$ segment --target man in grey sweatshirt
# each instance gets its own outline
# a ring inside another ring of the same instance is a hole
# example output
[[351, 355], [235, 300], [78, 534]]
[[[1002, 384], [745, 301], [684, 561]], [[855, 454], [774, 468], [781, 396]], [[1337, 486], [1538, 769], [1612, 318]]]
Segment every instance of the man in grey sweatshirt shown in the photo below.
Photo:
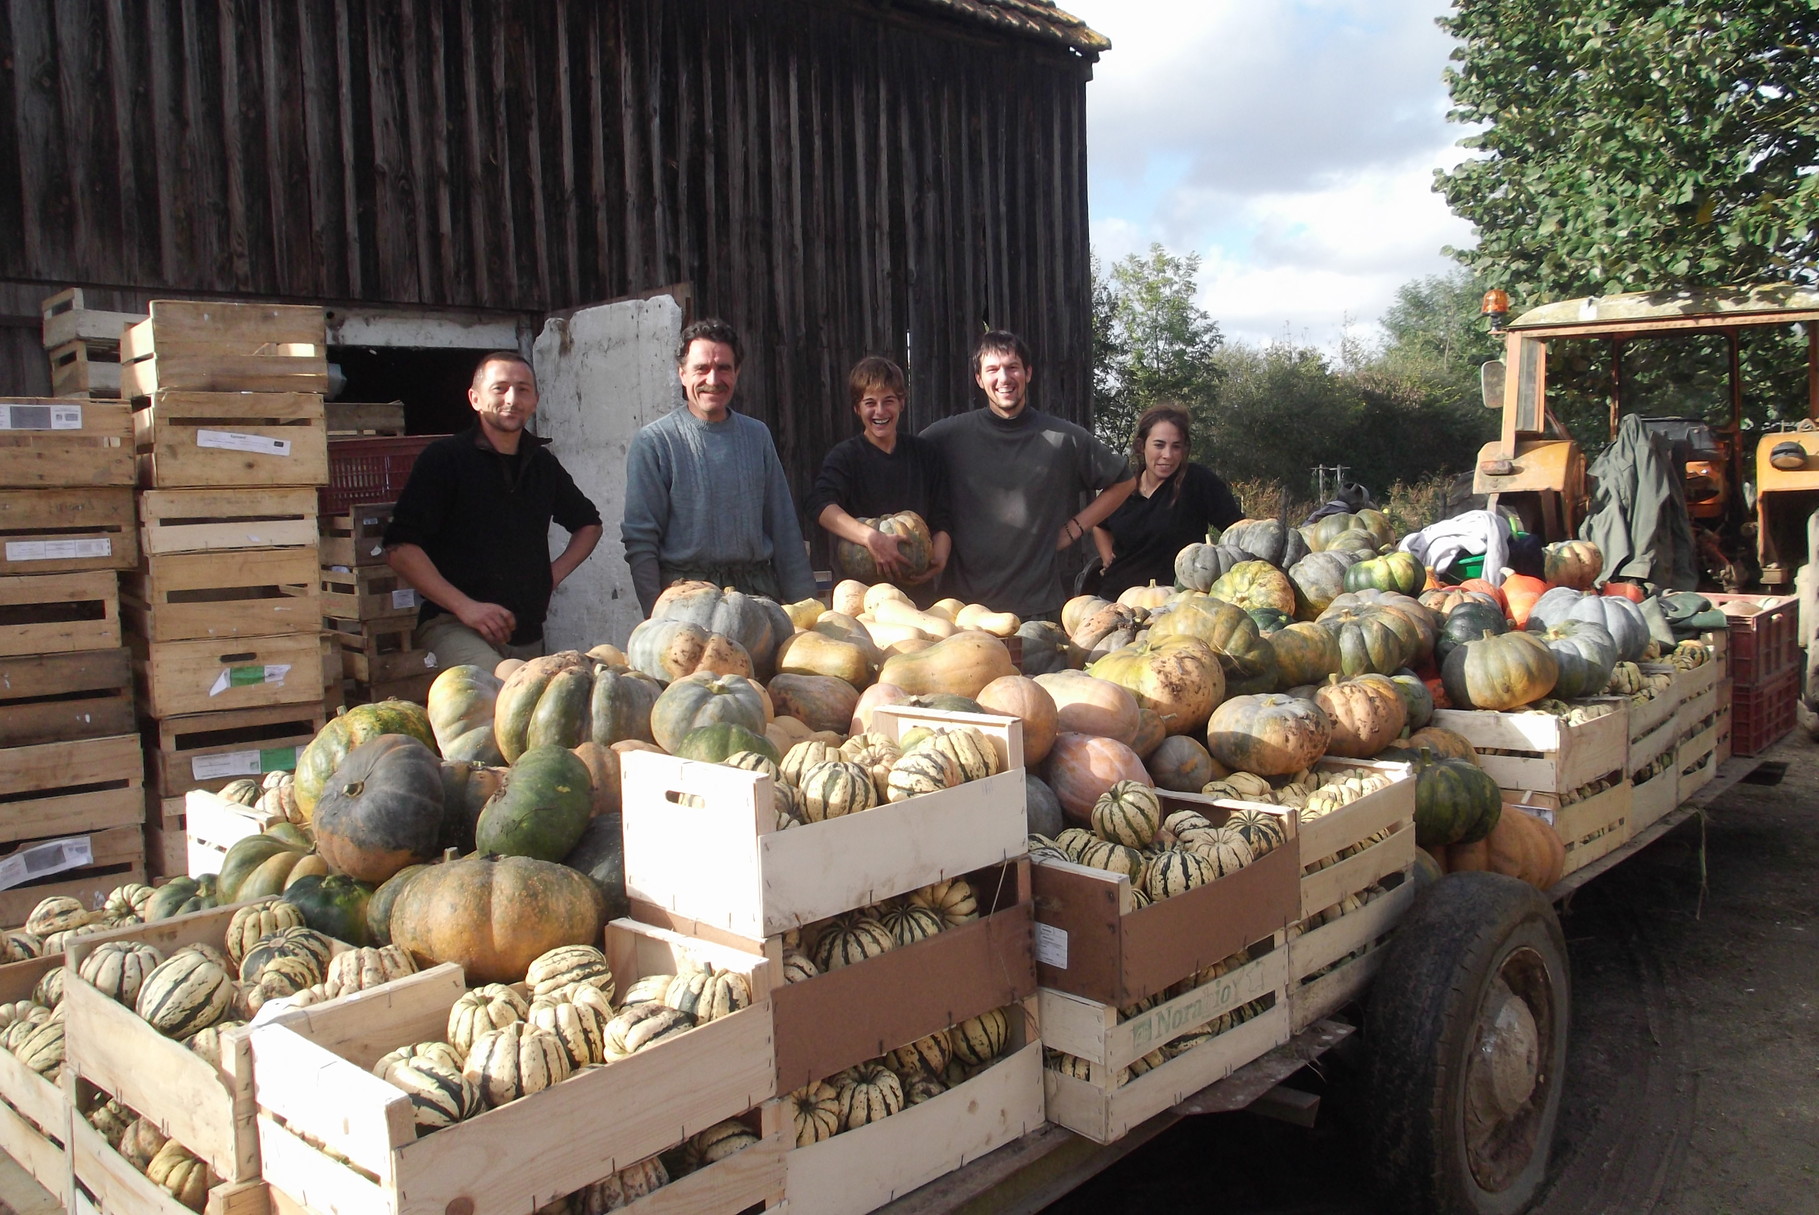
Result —
[[678, 372], [687, 405], [640, 429], [628, 449], [622, 543], [640, 604], [647, 617], [663, 589], [676, 581], [698, 579], [787, 603], [813, 596], [815, 586], [790, 491], [768, 429], [762, 422], [730, 410], [742, 357], [738, 334], [722, 320], [704, 320], [685, 328], [677, 349]]

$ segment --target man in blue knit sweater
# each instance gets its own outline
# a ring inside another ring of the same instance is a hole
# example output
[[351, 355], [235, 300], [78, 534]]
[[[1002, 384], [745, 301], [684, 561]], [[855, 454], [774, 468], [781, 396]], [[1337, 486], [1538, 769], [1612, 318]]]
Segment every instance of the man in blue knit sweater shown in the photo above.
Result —
[[647, 617], [662, 589], [680, 580], [703, 580], [786, 603], [813, 596], [815, 587], [795, 508], [770, 432], [762, 422], [731, 410], [741, 359], [740, 338], [726, 322], [708, 319], [689, 326], [680, 337], [676, 362], [687, 405], [640, 429], [628, 450], [622, 542], [638, 600]]

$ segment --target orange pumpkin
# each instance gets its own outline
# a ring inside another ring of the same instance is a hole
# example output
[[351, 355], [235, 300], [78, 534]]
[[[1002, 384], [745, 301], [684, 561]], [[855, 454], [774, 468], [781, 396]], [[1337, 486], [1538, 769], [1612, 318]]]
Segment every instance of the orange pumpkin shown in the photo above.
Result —
[[1547, 582], [1580, 590], [1591, 590], [1602, 570], [1604, 557], [1595, 542], [1583, 540], [1569, 540], [1547, 545], [1544, 549], [1544, 571]]
[[1526, 628], [1530, 613], [1534, 605], [1550, 587], [1546, 581], [1527, 575], [1516, 574], [1512, 571], [1506, 571], [1502, 586], [1507, 607], [1507, 613], [1518, 629]]
[[981, 706], [991, 712], [1019, 718], [1022, 723], [1024, 757], [1026, 766], [1038, 765], [1048, 756], [1058, 729], [1058, 709], [1052, 696], [1033, 678], [1021, 675], [999, 677], [985, 686], [975, 698]]
[[1520, 811], [1506, 811], [1484, 841], [1486, 867], [1492, 871], [1516, 877], [1545, 891], [1559, 880], [1564, 863], [1564, 844], [1552, 827], [1542, 820]]
[[1504, 608], [1507, 615], [1508, 601], [1503, 589], [1482, 578], [1475, 578], [1465, 580], [1459, 584], [1458, 589], [1464, 591], [1475, 591], [1489, 595], [1499, 606]]
[[1646, 597], [1646, 590], [1638, 584], [1627, 582], [1610, 581], [1606, 583], [1602, 589], [1602, 595], [1625, 598], [1640, 604]]
[[1035, 677], [1037, 682], [1053, 699], [1057, 708], [1057, 731], [1085, 734], [1114, 739], [1128, 745], [1135, 739], [1140, 725], [1138, 701], [1131, 692], [1119, 684], [1080, 672], [1062, 671]]
[[1407, 723], [1407, 706], [1400, 693], [1386, 676], [1367, 674], [1350, 680], [1334, 676], [1314, 693], [1314, 700], [1326, 713], [1333, 726], [1326, 753], [1351, 758], [1371, 758], [1400, 735]]
[[1082, 825], [1090, 825], [1092, 807], [1104, 793], [1121, 780], [1133, 780], [1145, 785], [1154, 785], [1140, 757], [1129, 747], [1114, 739], [1065, 731], [1058, 734], [1049, 755], [1046, 778], [1068, 818]]
[[1130, 692], [1140, 706], [1151, 709], [1163, 720], [1166, 733], [1185, 734], [1200, 731], [1215, 705], [1225, 698], [1225, 679], [1218, 658], [1206, 643], [1194, 637], [1167, 637], [1121, 648], [1095, 661], [1086, 671], [1089, 676], [1116, 684]]

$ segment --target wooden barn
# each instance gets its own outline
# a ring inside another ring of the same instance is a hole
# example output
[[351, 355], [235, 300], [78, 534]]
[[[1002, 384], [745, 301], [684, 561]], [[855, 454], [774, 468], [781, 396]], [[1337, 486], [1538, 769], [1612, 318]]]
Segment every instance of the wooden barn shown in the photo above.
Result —
[[332, 352], [354, 400], [404, 398], [415, 433], [461, 426], [472, 348], [529, 344], [549, 314], [671, 287], [695, 315], [724, 315], [746, 336], [742, 407], [769, 423], [799, 494], [828, 446], [851, 432], [843, 376], [860, 355], [884, 352], [912, 368], [912, 426], [975, 405], [965, 354], [984, 325], [1018, 329], [1038, 351], [1037, 403], [1083, 423], [1091, 406], [1085, 87], [1106, 40], [1043, 0], [109, 0], [21, 0], [0, 14], [0, 233], [0, 393], [47, 393], [39, 302], [64, 286], [83, 286], [89, 308], [137, 311], [158, 296], [233, 297], [326, 304]]

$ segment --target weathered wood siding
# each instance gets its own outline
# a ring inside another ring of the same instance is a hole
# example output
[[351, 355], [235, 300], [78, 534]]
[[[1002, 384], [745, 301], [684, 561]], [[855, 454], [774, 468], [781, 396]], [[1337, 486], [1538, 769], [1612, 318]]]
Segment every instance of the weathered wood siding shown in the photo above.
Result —
[[800, 493], [828, 445], [853, 431], [843, 394], [846, 367], [870, 351], [912, 360], [914, 424], [975, 404], [965, 352], [985, 323], [1020, 330], [1038, 351], [1040, 404], [1082, 422], [1089, 407], [1090, 329], [1084, 95], [1090, 62], [1050, 46], [865, 0], [14, 0], [0, 7], [0, 166], [0, 279], [22, 293], [74, 284], [117, 289], [120, 301], [177, 293], [481, 307], [538, 313], [689, 281], [699, 314], [723, 314], [747, 337], [744, 406], [770, 423]]

